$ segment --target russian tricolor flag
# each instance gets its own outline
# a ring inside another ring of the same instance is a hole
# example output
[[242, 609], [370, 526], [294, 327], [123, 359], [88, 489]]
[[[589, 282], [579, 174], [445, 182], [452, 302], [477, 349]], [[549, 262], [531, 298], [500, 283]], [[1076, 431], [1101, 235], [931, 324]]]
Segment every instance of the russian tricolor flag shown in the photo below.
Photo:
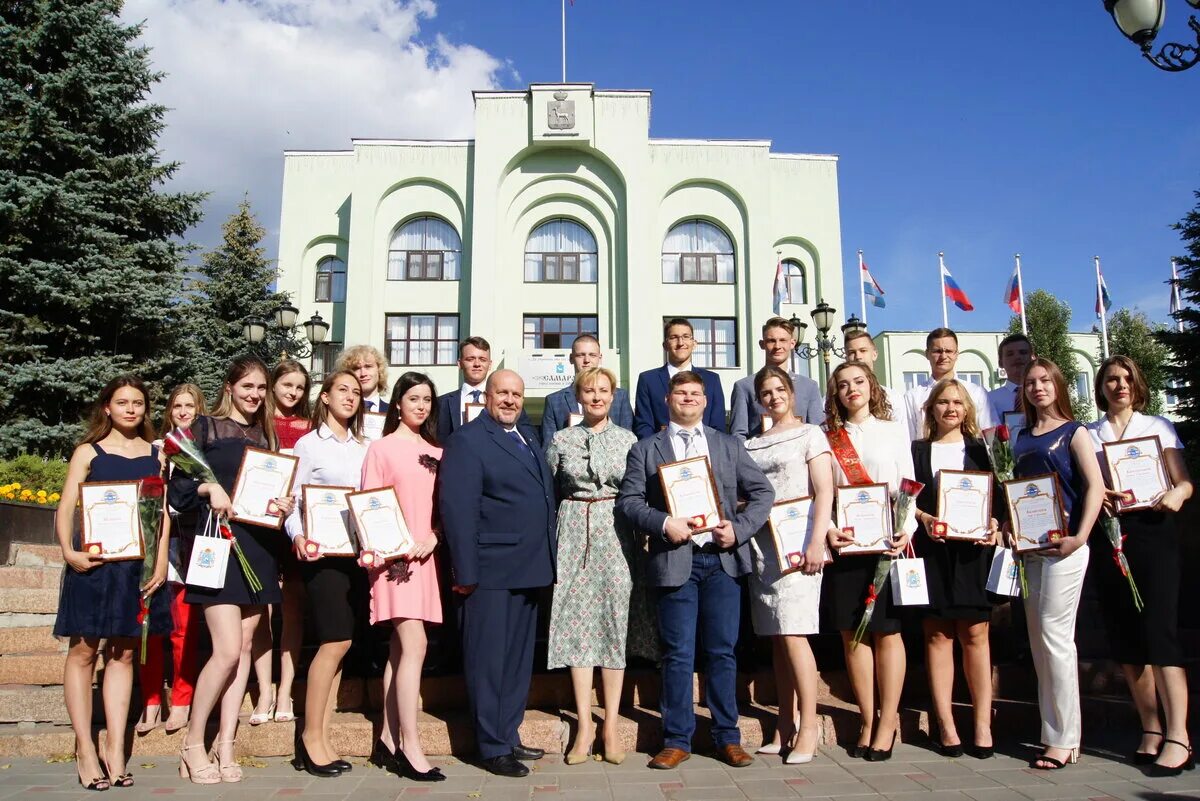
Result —
[[789, 300], [789, 295], [782, 265], [781, 257], [777, 257], [777, 268], [774, 279], [772, 295], [773, 300], [772, 305], [774, 315], [777, 316], [781, 313], [781, 305]]
[[1022, 314], [1022, 307], [1019, 280], [1019, 267], [1015, 267], [1013, 272], [1007, 285], [1005, 292], [1004, 301], [1015, 314]]
[[974, 308], [965, 292], [959, 287], [946, 267], [943, 264], [941, 268], [942, 274], [942, 279], [945, 296], [951, 300], [957, 307], [963, 311], [972, 311]]
[[862, 264], [862, 278], [864, 295], [872, 299], [872, 305], [878, 308], [885, 308], [884, 291], [870, 273], [867, 266], [864, 261]]

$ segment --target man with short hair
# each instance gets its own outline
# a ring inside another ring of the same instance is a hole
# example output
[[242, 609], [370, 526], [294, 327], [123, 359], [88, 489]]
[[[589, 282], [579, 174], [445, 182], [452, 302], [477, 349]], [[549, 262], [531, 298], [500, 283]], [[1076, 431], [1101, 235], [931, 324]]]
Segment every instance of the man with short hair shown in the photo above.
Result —
[[[845, 361], [849, 363], [860, 363], [874, 372], [878, 354], [873, 338], [865, 329], [858, 329], [845, 334], [844, 341]], [[892, 418], [897, 421], [903, 423], [907, 429], [906, 413], [903, 393], [881, 383], [881, 387], [886, 395], [892, 410]]]
[[[794, 326], [787, 319], [776, 316], [767, 320], [762, 327], [762, 339], [758, 342], [766, 356], [766, 365], [778, 367], [790, 373], [794, 388], [794, 414], [806, 423], [819, 424], [825, 420], [824, 403], [818, 384], [810, 378], [790, 371], [791, 358], [796, 346]], [[768, 412], [758, 402], [754, 389], [755, 377], [751, 375], [738, 380], [732, 389], [729, 433], [745, 438], [761, 433], [763, 415]]]
[[[766, 522], [775, 495], [772, 485], [746, 451], [743, 441], [702, 423], [707, 402], [704, 379], [693, 371], [682, 371], [671, 377], [664, 405], [669, 409], [668, 428], [636, 443], [629, 452], [626, 471], [616, 503], [617, 510], [648, 538], [650, 554], [646, 578], [657, 589], [658, 622], [663, 649], [661, 706], [664, 748], [648, 763], [651, 768], [671, 769], [690, 757], [695, 721], [693, 694], [697, 631], [706, 657], [705, 699], [713, 721], [712, 734], [720, 759], [733, 767], [746, 767], [754, 761], [739, 745], [735, 646], [739, 631], [742, 577], [752, 571], [749, 541]], [[658, 474], [660, 465], [706, 455], [712, 472], [722, 518], [712, 531], [693, 533], [693, 519], [670, 516]]]
[[[582, 409], [576, 397], [574, 383], [546, 396], [541, 428], [541, 439], [544, 446], [549, 446], [554, 434], [569, 425], [571, 414], [582, 415]], [[601, 366], [603, 357], [598, 339], [590, 334], [580, 334], [572, 343], [570, 359], [576, 376], [585, 369]], [[610, 420], [619, 427], [632, 430], [633, 424], [633, 413], [627, 390], [623, 388], [615, 388], [610, 413]]]
[[665, 322], [663, 345], [668, 360], [664, 366], [641, 372], [637, 382], [633, 432], [640, 440], [649, 437], [666, 427], [669, 420], [666, 400], [670, 378], [682, 371], [692, 371], [701, 378], [708, 399], [703, 421], [705, 425], [724, 431], [726, 427], [724, 393], [719, 376], [713, 371], [693, 367], [692, 358], [695, 342], [693, 325], [686, 318], [676, 317]]
[[[926, 356], [930, 364], [931, 378], [908, 391], [905, 395], [905, 409], [911, 438], [915, 440], [926, 437], [924, 429], [925, 416], [923, 407], [933, 386], [942, 379], [955, 377], [955, 367], [958, 355], [958, 342], [956, 333], [949, 328], [939, 327], [928, 333], [926, 341]], [[995, 426], [988, 397], [982, 388], [968, 381], [962, 381], [975, 407], [977, 424], [981, 430]]]
[[556, 501], [553, 477], [535, 437], [534, 427], [519, 422], [523, 411], [524, 383], [517, 373], [500, 369], [486, 381], [485, 411], [446, 442], [438, 473], [441, 526], [448, 546], [453, 572], [452, 590], [463, 599], [464, 672], [479, 754], [484, 768], [497, 775], [520, 777], [530, 772], [520, 761], [541, 758], [543, 751], [520, 744], [518, 729], [523, 719], [531, 680], [539, 591], [556, 581]]
[[[472, 336], [460, 342], [458, 365], [463, 376], [463, 385], [458, 389], [441, 395], [438, 399], [437, 437], [442, 444], [463, 425], [468, 403], [483, 405], [486, 392], [485, 383], [492, 365], [490, 342], [479, 336]], [[532, 425], [522, 407], [520, 421], [522, 425]]]
[[987, 393], [994, 418], [997, 423], [1002, 422], [1004, 413], [1019, 409], [1020, 385], [1024, 371], [1036, 353], [1028, 337], [1020, 333], [1013, 333], [1002, 339], [998, 347], [998, 361], [1006, 376], [1006, 384]]

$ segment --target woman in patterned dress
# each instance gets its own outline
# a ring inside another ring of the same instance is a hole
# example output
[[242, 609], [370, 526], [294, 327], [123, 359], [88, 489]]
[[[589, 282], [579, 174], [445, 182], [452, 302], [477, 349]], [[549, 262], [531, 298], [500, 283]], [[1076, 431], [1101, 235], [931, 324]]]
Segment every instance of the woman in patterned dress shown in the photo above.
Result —
[[546, 452], [561, 500], [558, 516], [558, 576], [553, 591], [548, 648], [548, 668], [570, 667], [579, 725], [576, 742], [565, 758], [566, 764], [580, 764], [590, 757], [595, 736], [591, 705], [594, 668], [601, 667], [604, 708], [604, 760], [618, 765], [625, 757], [617, 748], [618, 709], [624, 676], [635, 553], [632, 528], [615, 514], [615, 501], [624, 473], [628, 454], [637, 437], [608, 420], [617, 379], [611, 371], [598, 367], [581, 371], [575, 381], [575, 391], [585, 416], [581, 424], [557, 431]]

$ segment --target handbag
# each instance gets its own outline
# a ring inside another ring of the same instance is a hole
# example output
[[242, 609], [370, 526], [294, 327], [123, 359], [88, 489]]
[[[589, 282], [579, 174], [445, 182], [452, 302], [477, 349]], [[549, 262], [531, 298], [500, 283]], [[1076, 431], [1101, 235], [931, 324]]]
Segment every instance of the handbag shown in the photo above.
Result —
[[893, 604], [904, 606], [924, 606], [929, 604], [928, 583], [923, 559], [916, 556], [910, 541], [905, 556], [894, 559], [890, 567], [890, 582]]
[[986, 587], [988, 591], [997, 595], [1012, 597], [1021, 596], [1020, 575], [1019, 565], [1014, 557], [1012, 549], [1005, 547], [997, 547], [992, 560], [988, 576]]
[[221, 535], [217, 518], [210, 510], [202, 533], [195, 537], [191, 555], [186, 575], [186, 584], [219, 590], [224, 588], [226, 573], [232, 542]]

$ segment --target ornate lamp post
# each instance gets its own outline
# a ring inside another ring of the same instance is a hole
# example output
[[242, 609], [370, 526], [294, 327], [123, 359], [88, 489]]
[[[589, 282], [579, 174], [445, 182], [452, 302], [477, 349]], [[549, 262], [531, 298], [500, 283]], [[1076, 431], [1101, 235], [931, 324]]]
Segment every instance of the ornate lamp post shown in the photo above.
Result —
[[[1126, 37], [1139, 46], [1145, 58], [1161, 70], [1177, 72], [1186, 70], [1200, 62], [1200, 23], [1195, 16], [1189, 16], [1188, 25], [1196, 37], [1196, 45], [1167, 43], [1156, 53], [1152, 53], [1152, 44], [1163, 24], [1165, 17], [1165, 0], [1104, 0], [1105, 9], [1111, 14], [1117, 26]], [[1200, 8], [1200, 0], [1186, 0], [1192, 8]]]
[[[830, 306], [822, 299], [810, 314], [817, 330], [815, 345], [799, 344], [794, 354], [802, 359], [809, 359], [820, 353], [823, 363], [823, 371], [826, 386], [830, 376], [832, 356], [844, 357], [845, 349], [836, 347], [829, 333], [832, 327], [836, 309]], [[858, 318], [853, 315], [841, 328], [843, 334], [866, 327]], [[789, 321], [795, 328], [798, 343], [802, 340], [807, 325], [794, 315]]]
[[267, 341], [269, 335], [273, 335], [278, 341], [280, 355], [281, 359], [306, 357], [312, 354], [312, 346], [324, 342], [331, 326], [316, 313], [302, 324], [309, 346], [299, 343], [299, 351], [290, 354], [287, 350], [288, 335], [297, 324], [299, 309], [286, 302], [274, 310], [272, 322], [255, 316], [247, 317], [243, 322], [243, 334], [247, 342], [256, 350], [262, 350], [269, 353], [275, 350]]

